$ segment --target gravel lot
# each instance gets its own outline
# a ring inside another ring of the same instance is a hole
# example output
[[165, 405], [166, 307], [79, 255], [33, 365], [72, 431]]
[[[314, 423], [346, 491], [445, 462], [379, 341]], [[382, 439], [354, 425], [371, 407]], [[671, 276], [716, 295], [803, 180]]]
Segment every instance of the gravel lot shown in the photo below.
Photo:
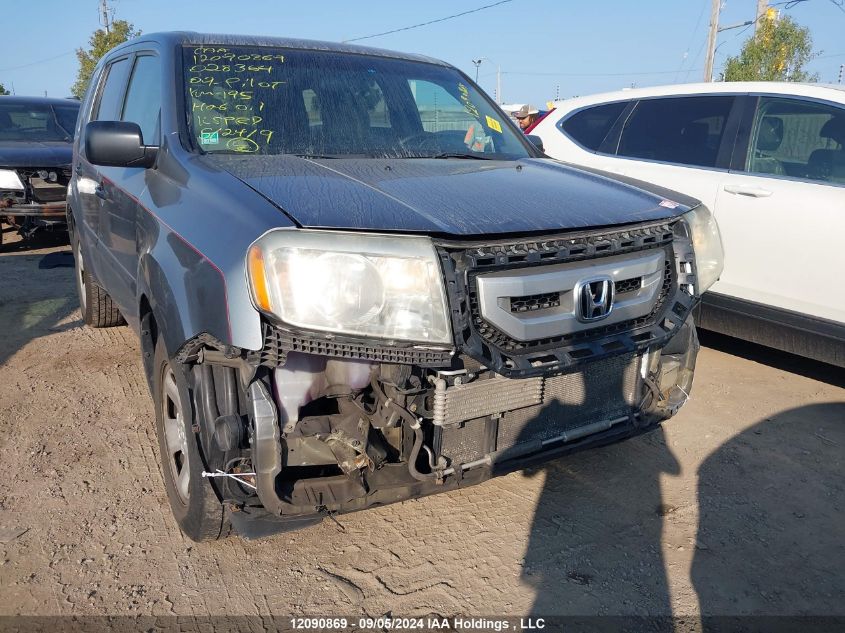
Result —
[[845, 378], [834, 369], [709, 336], [701, 352], [692, 400], [662, 431], [614, 446], [559, 460], [537, 471], [513, 474], [466, 490], [340, 517], [343, 530], [332, 522], [255, 542], [236, 538], [198, 546], [182, 536], [169, 512], [157, 460], [152, 410], [135, 337], [126, 327], [98, 331], [81, 326], [71, 268], [38, 269], [43, 254], [69, 248], [43, 243], [24, 247], [8, 231], [0, 260], [0, 614], [351, 615], [627, 614], [693, 616], [700, 614], [845, 614], [845, 494], [843, 490], [843, 448], [845, 444]]

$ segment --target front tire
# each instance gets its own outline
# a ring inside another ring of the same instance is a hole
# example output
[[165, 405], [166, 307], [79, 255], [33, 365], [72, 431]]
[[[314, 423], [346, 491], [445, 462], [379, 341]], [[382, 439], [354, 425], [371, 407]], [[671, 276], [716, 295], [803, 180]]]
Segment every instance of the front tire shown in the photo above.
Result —
[[69, 228], [75, 266], [75, 277], [81, 313], [85, 324], [95, 328], [101, 328], [119, 326], [126, 323], [123, 317], [111, 298], [86, 268], [81, 245], [77, 233]]
[[229, 525], [224, 509], [208, 480], [202, 477], [204, 465], [198, 442], [198, 437], [193, 430], [194, 422], [197, 418], [184, 374], [179, 367], [168, 358], [163, 344], [160, 338], [155, 347], [153, 370], [153, 396], [156, 414], [156, 432], [159, 444], [160, 463], [169, 502], [176, 521], [185, 535], [196, 542], [220, 539], [229, 534]]

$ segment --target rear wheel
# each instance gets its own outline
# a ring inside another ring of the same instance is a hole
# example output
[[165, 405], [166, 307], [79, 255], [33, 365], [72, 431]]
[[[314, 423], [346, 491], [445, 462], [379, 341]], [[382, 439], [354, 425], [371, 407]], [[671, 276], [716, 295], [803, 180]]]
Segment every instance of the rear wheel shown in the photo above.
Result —
[[75, 264], [75, 272], [76, 284], [83, 321], [91, 327], [100, 328], [124, 325], [125, 321], [109, 295], [98, 283], [91, 273], [86, 268], [81, 245], [75, 231], [70, 230], [70, 234]]
[[169, 502], [175, 518], [184, 534], [195, 541], [217, 540], [229, 534], [229, 525], [224, 508], [217, 497], [208, 479], [203, 478], [204, 465], [198, 442], [198, 437], [193, 430], [196, 413], [193, 408], [186, 380], [180, 368], [169, 360], [161, 340], [155, 344], [153, 394], [156, 410], [156, 430], [160, 449], [161, 467]]

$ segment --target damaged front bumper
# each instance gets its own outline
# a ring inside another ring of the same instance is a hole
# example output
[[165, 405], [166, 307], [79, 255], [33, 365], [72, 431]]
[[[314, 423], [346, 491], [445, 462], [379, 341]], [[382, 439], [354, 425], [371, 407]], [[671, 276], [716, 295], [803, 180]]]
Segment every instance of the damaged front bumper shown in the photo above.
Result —
[[66, 203], [64, 201], [41, 204], [35, 203], [9, 204], [0, 204], [0, 215], [13, 216], [24, 218], [36, 218], [60, 221], [64, 222], [66, 214]]
[[[686, 225], [669, 221], [618, 230], [492, 243], [441, 243], [436, 246], [448, 294], [455, 346], [402, 345], [297, 329], [268, 319], [263, 322], [264, 345], [257, 352], [228, 347], [203, 334], [184, 345], [175, 359], [190, 366], [202, 415], [198, 426], [207, 469], [225, 474], [212, 480], [219, 498], [230, 506], [233, 524], [243, 533], [256, 534], [255, 525], [301, 525], [325, 515], [354, 511], [461, 487], [572, 452], [615, 441], [655, 428], [664, 419], [673, 416], [689, 397], [698, 346], [692, 318], [696, 265]], [[574, 310], [572, 280], [595, 276], [595, 262], [605, 267], [614, 286], [616, 312], [598, 323], [563, 323]], [[550, 336], [544, 324], [549, 318], [558, 321], [559, 331]]]
[[431, 367], [360, 358], [348, 359], [288, 350], [283, 364], [261, 364], [261, 356], [214, 344], [209, 338], [183, 349], [178, 359], [194, 365], [196, 395], [207, 429], [202, 441], [209, 468], [219, 466], [236, 477], [213, 480], [220, 499], [228, 504], [237, 530], [253, 537], [289, 526], [300, 527], [329, 514], [349, 512], [451, 490], [587, 448], [615, 442], [655, 428], [660, 421], [674, 415], [689, 396], [698, 347], [696, 332], [690, 316], [665, 346], [591, 361], [568, 372], [522, 378], [505, 378], [468, 357], [454, 356], [449, 366]]
[[3, 182], [8, 188], [0, 187], [0, 218], [9, 224], [18, 228], [21, 234], [27, 237], [40, 228], [62, 228], [66, 226], [66, 202], [67, 188], [71, 172], [69, 167], [34, 168], [0, 169], [0, 175], [5, 175]]

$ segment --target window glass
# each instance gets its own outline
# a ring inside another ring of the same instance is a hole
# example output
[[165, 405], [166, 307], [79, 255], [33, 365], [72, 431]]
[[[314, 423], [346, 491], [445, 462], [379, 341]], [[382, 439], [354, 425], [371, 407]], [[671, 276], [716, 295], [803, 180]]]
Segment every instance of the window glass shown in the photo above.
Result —
[[786, 98], [760, 97], [747, 162], [747, 172], [788, 176], [841, 184], [845, 184], [845, 109], [813, 102]]
[[627, 121], [620, 140], [618, 154], [623, 156], [705, 167], [715, 167], [719, 148], [727, 119], [734, 101], [734, 96], [698, 96], [649, 99], [640, 101]]
[[[307, 114], [310, 136], [325, 141], [325, 135], [344, 134], [342, 128], [349, 126], [349, 132], [363, 132], [367, 130], [373, 141], [383, 145], [391, 140], [396, 141], [391, 132], [389, 118], [382, 90], [373, 77], [366, 81], [358, 82], [350, 92], [338, 92], [331, 86], [315, 83], [314, 87], [302, 90], [302, 100]], [[324, 123], [323, 116], [324, 111], [328, 119]]]
[[313, 156], [353, 156], [365, 158], [420, 158], [450, 154], [468, 154], [478, 158], [515, 159], [530, 155], [522, 137], [504, 119], [504, 115], [455, 69], [440, 65], [385, 57], [266, 47], [213, 45], [184, 47], [185, 86], [192, 135], [203, 152], [274, 154], [286, 153]]
[[74, 132], [80, 108], [80, 103], [73, 103], [66, 106], [54, 106], [53, 109], [55, 113], [57, 122], [62, 129], [66, 131], [72, 136]]
[[309, 88], [302, 91], [302, 96], [310, 127], [313, 127], [322, 125], [322, 120], [320, 114], [320, 106], [318, 98], [315, 91]]
[[428, 81], [418, 80], [409, 80], [409, 86], [424, 130], [428, 132], [437, 132], [449, 130], [458, 130], [466, 132], [471, 125], [477, 122], [476, 117], [466, 110], [457, 95], [450, 94], [443, 86]]
[[15, 101], [8, 103], [0, 99], [0, 141], [70, 141], [73, 137], [73, 128], [78, 107], [70, 103], [66, 109], [62, 107], [52, 107], [47, 104], [32, 103], [28, 104]]
[[597, 151], [618, 118], [629, 102], [616, 102], [587, 108], [562, 121], [559, 125], [560, 129], [579, 144], [593, 151]]
[[151, 55], [144, 55], [136, 58], [123, 109], [121, 120], [137, 123], [140, 127], [145, 144], [154, 145], [159, 145], [159, 135], [158, 131], [161, 96], [161, 79], [159, 57]]
[[96, 120], [118, 120], [122, 103], [123, 91], [128, 70], [128, 59], [121, 59], [110, 64], [97, 108], [97, 114], [91, 119]]

